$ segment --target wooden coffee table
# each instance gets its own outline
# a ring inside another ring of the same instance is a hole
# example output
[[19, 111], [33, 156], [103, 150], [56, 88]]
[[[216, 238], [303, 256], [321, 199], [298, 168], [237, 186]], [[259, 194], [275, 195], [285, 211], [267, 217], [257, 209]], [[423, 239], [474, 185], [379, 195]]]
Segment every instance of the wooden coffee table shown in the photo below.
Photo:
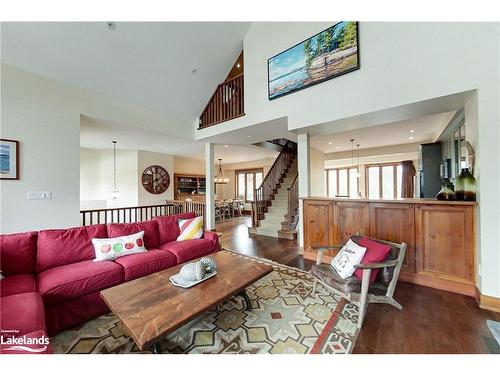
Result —
[[154, 353], [160, 353], [159, 339], [164, 336], [176, 330], [197, 316], [229, 298], [239, 294], [244, 298], [248, 311], [251, 307], [245, 288], [273, 271], [272, 266], [264, 264], [224, 251], [209, 255], [217, 261], [217, 275], [188, 289], [173, 286], [169, 280], [170, 276], [178, 273], [182, 265], [162, 271], [101, 291], [100, 295], [110, 309], [121, 322], [140, 350], [149, 349]]

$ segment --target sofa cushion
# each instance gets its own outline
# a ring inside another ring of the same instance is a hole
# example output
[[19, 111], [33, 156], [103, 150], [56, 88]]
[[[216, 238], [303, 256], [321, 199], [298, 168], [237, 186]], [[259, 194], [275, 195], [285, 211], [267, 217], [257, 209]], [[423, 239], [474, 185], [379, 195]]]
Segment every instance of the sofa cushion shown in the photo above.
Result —
[[25, 232], [27, 233], [22, 233], [3, 235], [0, 236], [0, 269], [3, 276], [18, 274], [34, 273], [36, 264], [37, 240], [38, 232]]
[[66, 229], [48, 230], [40, 231], [38, 235], [38, 246], [37, 267], [38, 273], [51, 268], [92, 259], [95, 257], [94, 250], [91, 240], [93, 238], [107, 238], [107, 227], [103, 224], [98, 225], [93, 225]]
[[118, 284], [123, 281], [123, 270], [121, 266], [111, 261], [105, 261], [95, 262], [88, 260], [46, 270], [38, 275], [38, 282], [39, 292], [42, 296], [46, 304], [63, 301], [107, 288]]
[[153, 219], [158, 222], [159, 238], [160, 244], [168, 243], [176, 240], [180, 233], [178, 221], [182, 219], [188, 219], [196, 217], [196, 214], [193, 212], [189, 212], [185, 213], [168, 216], [158, 216]]
[[117, 224], [119, 223], [112, 224], [108, 224], [108, 237], [116, 237], [125, 236], [144, 231], [144, 242], [146, 249], [157, 248], [160, 243], [158, 231], [158, 224], [155, 220], [133, 223]]
[[42, 299], [38, 293], [23, 293], [0, 298], [0, 326], [3, 337], [18, 337], [28, 333], [40, 330], [45, 331], [45, 324], [44, 305]]
[[181, 232], [176, 241], [182, 241], [194, 239], [198, 239], [202, 238], [203, 234], [203, 216], [199, 216], [194, 218], [189, 219], [179, 220], [179, 227]]
[[164, 244], [160, 246], [160, 249], [167, 250], [175, 255], [177, 259], [177, 263], [183, 263], [190, 260], [197, 258], [210, 253], [216, 250], [214, 247], [213, 242], [208, 239], [203, 238], [201, 239], [197, 239], [182, 241], [177, 242], [177, 241]]
[[142, 253], [147, 251], [144, 246], [144, 231], [143, 231], [126, 236], [115, 237], [111, 238], [101, 239], [93, 238], [92, 242], [94, 246], [95, 253], [95, 257], [94, 261], [112, 260], [120, 257], [138, 253]]
[[[386, 261], [390, 254], [391, 250], [391, 246], [378, 242], [377, 242], [365, 237], [363, 237], [358, 241], [359, 245], [364, 247], [367, 249], [365, 254], [360, 264], [378, 263]], [[373, 283], [378, 275], [379, 269], [372, 269], [370, 276], [370, 283]], [[354, 276], [358, 278], [358, 279], [362, 279], [363, 271], [362, 269], [358, 269], [354, 272]]]
[[176, 256], [168, 251], [155, 249], [151, 249], [144, 253], [128, 255], [115, 260], [115, 262], [123, 267], [124, 271], [124, 280], [128, 281], [153, 273], [169, 268], [177, 264], [177, 260]]
[[17, 294], [37, 292], [36, 281], [34, 275], [30, 274], [16, 274], [3, 278], [0, 282], [0, 297], [4, 297]]

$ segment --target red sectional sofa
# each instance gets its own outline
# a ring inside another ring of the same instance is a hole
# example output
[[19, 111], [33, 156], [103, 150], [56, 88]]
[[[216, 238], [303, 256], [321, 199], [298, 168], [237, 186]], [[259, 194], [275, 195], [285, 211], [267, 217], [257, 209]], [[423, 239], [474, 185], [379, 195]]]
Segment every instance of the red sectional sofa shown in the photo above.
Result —
[[[4, 235], [0, 235], [0, 269], [4, 278], [0, 282], [0, 327], [3, 338], [24, 336], [31, 337], [52, 336], [62, 330], [94, 318], [109, 311], [99, 294], [101, 290], [153, 273], [219, 250], [220, 246], [215, 232], [206, 231], [201, 239], [181, 241], [175, 241], [180, 233], [177, 220], [196, 217], [192, 212], [169, 216], [157, 217], [150, 221], [125, 224], [94, 225], [67, 229], [60, 229]], [[144, 230], [144, 240], [147, 252], [125, 256], [111, 261], [93, 262], [95, 256], [91, 238], [109, 238], [132, 234]], [[6, 345], [1, 346], [2, 353], [12, 353], [16, 351], [6, 351]], [[49, 347], [43, 352], [51, 352]]]

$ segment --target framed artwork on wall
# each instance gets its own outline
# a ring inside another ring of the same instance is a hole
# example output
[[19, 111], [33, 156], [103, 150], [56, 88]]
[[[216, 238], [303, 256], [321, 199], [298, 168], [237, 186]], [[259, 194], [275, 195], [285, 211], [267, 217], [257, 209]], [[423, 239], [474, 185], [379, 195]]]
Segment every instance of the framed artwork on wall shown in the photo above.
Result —
[[268, 59], [268, 98], [271, 100], [359, 69], [360, 65], [359, 56], [359, 37], [358, 22], [350, 21], [342, 21], [294, 46]]
[[0, 179], [5, 180], [19, 180], [19, 142], [14, 140], [0, 139]]

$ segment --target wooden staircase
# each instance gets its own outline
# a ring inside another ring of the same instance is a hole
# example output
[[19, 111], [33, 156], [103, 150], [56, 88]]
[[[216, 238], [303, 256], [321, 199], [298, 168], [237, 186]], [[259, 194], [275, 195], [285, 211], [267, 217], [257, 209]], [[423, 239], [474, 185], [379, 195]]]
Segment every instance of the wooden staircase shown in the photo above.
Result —
[[259, 188], [254, 191], [254, 201], [252, 205], [252, 226], [249, 230], [250, 233], [288, 239], [297, 239], [297, 233], [295, 229], [298, 218], [298, 189], [297, 182], [298, 178], [297, 165], [297, 151], [295, 142], [287, 141], [281, 151]]

